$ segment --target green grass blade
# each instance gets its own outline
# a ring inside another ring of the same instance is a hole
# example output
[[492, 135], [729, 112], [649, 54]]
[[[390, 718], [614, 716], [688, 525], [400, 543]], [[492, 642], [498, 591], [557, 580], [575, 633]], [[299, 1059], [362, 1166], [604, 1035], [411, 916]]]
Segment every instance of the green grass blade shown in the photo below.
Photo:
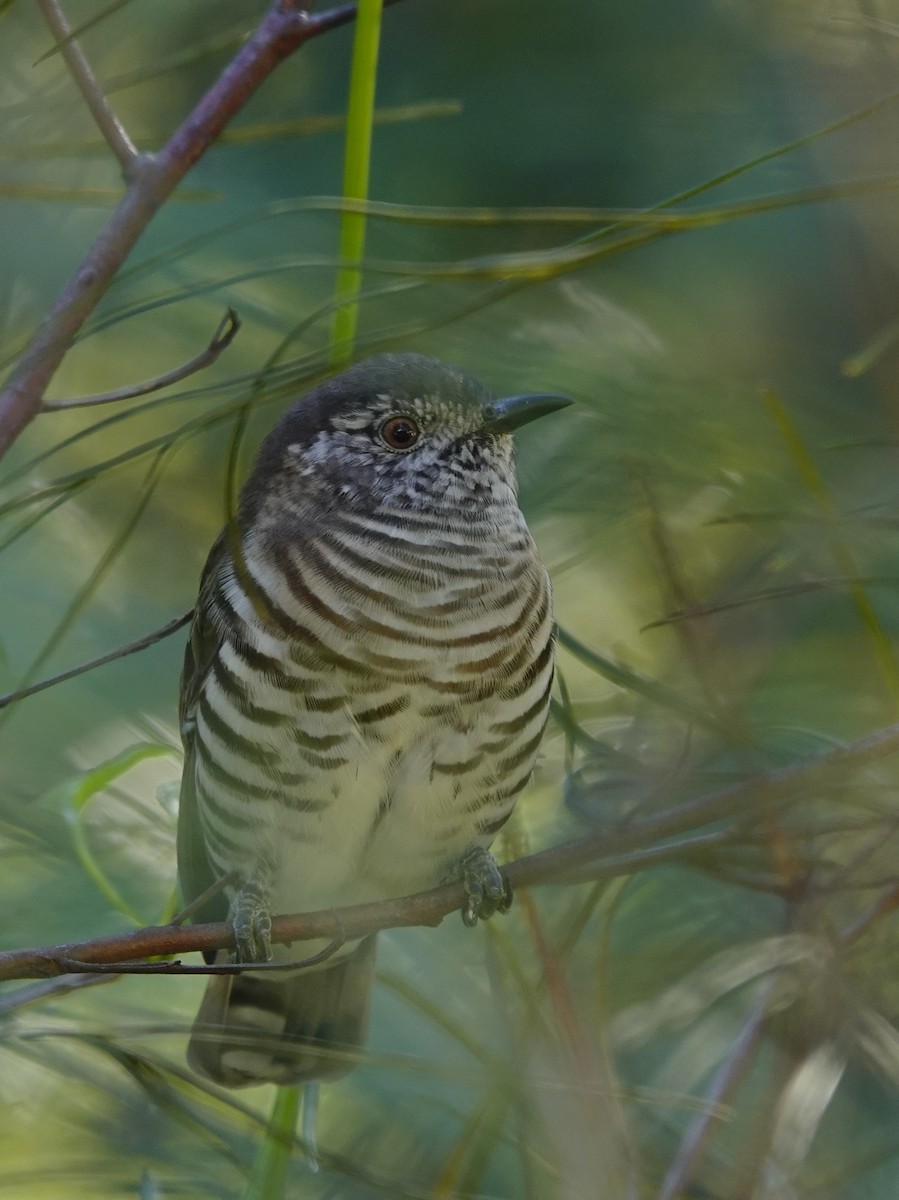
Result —
[[[224, 130], [216, 140], [216, 147], [266, 143], [277, 140], [318, 136], [341, 132], [346, 128], [346, 118], [342, 113], [314, 115], [287, 120], [264, 122], [242, 125]], [[18, 161], [81, 157], [108, 153], [108, 145], [101, 137], [58, 141], [16, 142], [0, 141], [0, 159]], [[456, 100], [436, 100], [385, 108], [373, 112], [373, 124], [396, 124], [458, 115], [462, 108]], [[169, 134], [160, 130], [137, 130], [132, 139], [139, 145], [149, 150], [159, 150], [166, 142]], [[219, 193], [207, 192], [209, 196], [215, 197]]]
[[716, 726], [714, 719], [701, 708], [671, 689], [630, 669], [623, 664], [586, 646], [566, 630], [558, 628], [558, 643], [581, 662], [610, 682], [626, 690], [631, 691], [655, 703], [678, 712], [699, 724]]
[[116, 203], [121, 199], [122, 189], [81, 188], [77, 187], [58, 187], [49, 185], [21, 183], [9, 181], [0, 181], [0, 198], [21, 201], [44, 201], [91, 205], [110, 204]]
[[81, 867], [113, 909], [123, 915], [137, 927], [146, 924], [147, 918], [135, 910], [121, 894], [109, 878], [90, 849], [84, 824], [85, 809], [91, 799], [146, 759], [172, 755], [172, 748], [162, 744], [146, 743], [130, 747], [53, 793], [51, 799], [60, 804], [71, 830], [74, 849]]
[[285, 1193], [286, 1179], [294, 1142], [294, 1132], [300, 1108], [301, 1091], [299, 1087], [278, 1087], [276, 1091], [272, 1112], [247, 1187], [244, 1192], [242, 1200], [281, 1200]]
[[[364, 201], [368, 194], [373, 118], [382, 10], [382, 0], [360, 0], [356, 21], [348, 107], [343, 186], [344, 198]], [[361, 289], [361, 262], [365, 249], [366, 219], [365, 214], [346, 212], [341, 217], [340, 256], [343, 265], [337, 274], [336, 293], [338, 300], [343, 301], [356, 297]], [[358, 304], [342, 302], [335, 312], [332, 327], [332, 363], [337, 364], [349, 360], [358, 322]]]

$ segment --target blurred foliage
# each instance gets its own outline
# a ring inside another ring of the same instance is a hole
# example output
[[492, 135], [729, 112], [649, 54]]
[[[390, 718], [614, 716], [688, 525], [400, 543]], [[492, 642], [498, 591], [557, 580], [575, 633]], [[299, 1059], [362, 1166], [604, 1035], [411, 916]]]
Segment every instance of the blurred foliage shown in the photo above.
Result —
[[[898, 720], [896, 479], [899, 228], [896, 212], [899, 5], [896, 0], [638, 3], [406, 0], [385, 15], [370, 194], [400, 207], [369, 221], [360, 346], [418, 348], [466, 366], [499, 391], [566, 390], [579, 407], [521, 438], [522, 499], [554, 579], [562, 639], [556, 717], [535, 781], [500, 849], [508, 857], [588, 832], [602, 835], [736, 786], [741, 806], [620, 860], [614, 872], [521, 895], [511, 917], [472, 934], [457, 923], [384, 935], [371, 1044], [356, 1072], [322, 1095], [318, 1176], [293, 1156], [289, 1194], [306, 1196], [892, 1200], [899, 1175], [899, 991], [897, 987], [896, 766], [889, 756], [813, 772], [814, 758]], [[8, 691], [143, 635], [191, 607], [201, 564], [254, 444], [286, 403], [327, 368], [340, 212], [310, 199], [339, 193], [350, 30], [313, 42], [271, 79], [153, 224], [54, 381], [53, 398], [97, 393], [159, 375], [200, 352], [230, 304], [244, 326], [216, 365], [155, 397], [41, 417], [4, 461], [0, 513], [3, 592], [0, 673]], [[18, 1197], [241, 1196], [270, 1096], [217, 1093], [182, 1067], [183, 1042], [202, 984], [189, 978], [130, 978], [107, 986], [16, 985], [0, 994], [5, 1117], [0, 1125], [0, 1193]], [[0, 711], [3, 946], [58, 943], [156, 920], [170, 902], [174, 872], [175, 708], [179, 636]], [[8, 366], [103, 223], [121, 183], [33, 6], [0, 3], [0, 360]], [[65, 8], [125, 125], [148, 147], [173, 129], [266, 7], [259, 3], [69, 0]], [[788, 795], [775, 785], [783, 768], [797, 772]]]

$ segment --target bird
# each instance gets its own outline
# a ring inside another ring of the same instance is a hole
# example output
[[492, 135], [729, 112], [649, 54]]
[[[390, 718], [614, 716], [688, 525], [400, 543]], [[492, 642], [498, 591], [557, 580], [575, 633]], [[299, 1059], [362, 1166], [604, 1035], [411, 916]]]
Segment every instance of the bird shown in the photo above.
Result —
[[[177, 841], [179, 881], [194, 920], [229, 920], [236, 947], [213, 956], [218, 963], [236, 961], [249, 969], [211, 976], [189, 1042], [187, 1061], [196, 1072], [221, 1086], [290, 1085], [338, 1078], [351, 1069], [365, 1043], [375, 960], [375, 934], [348, 943], [318, 965], [280, 972], [252, 965], [296, 961], [296, 951], [271, 944], [271, 914], [327, 909], [403, 896], [453, 879], [465, 882], [467, 925], [508, 908], [510, 891], [489, 849], [532, 774], [548, 715], [554, 667], [554, 628], [550, 581], [518, 503], [512, 430], [572, 402], [552, 393], [499, 397], [465, 371], [425, 355], [395, 352], [360, 361], [321, 383], [294, 403], [262, 443], [230, 521], [213, 545], [202, 575], [181, 678], [180, 719], [185, 752]], [[308, 944], [310, 956], [326, 943]]]

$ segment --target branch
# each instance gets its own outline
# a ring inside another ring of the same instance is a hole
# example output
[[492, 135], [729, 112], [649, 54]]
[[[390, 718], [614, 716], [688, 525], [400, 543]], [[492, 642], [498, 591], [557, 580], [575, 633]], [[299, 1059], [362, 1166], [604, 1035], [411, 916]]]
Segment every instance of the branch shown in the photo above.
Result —
[[129, 177], [140, 156], [138, 150], [109, 104], [107, 98], [78, 42], [72, 38], [72, 30], [58, 0], [37, 0], [46, 22], [58, 42], [63, 57], [90, 110], [96, 124], [118, 161], [125, 178]]
[[146, 395], [180, 381], [212, 364], [231, 343], [239, 330], [241, 323], [235, 311], [229, 307], [208, 345], [202, 352], [178, 368], [145, 382], [105, 393], [59, 401], [44, 402], [40, 411], [47, 412], [65, 410], [82, 407], [91, 407]]
[[116, 660], [146, 649], [176, 632], [191, 620], [194, 613], [193, 609], [147, 635], [55, 675], [5, 695], [0, 695], [0, 710], [35, 694]]
[[353, 20], [356, 5], [342, 5], [318, 14], [309, 14], [297, 0], [272, 0], [266, 16], [158, 155], [141, 155], [131, 166], [131, 175], [124, 197], [52, 307], [0, 393], [0, 458], [40, 409], [46, 388], [81, 327], [98, 303], [150, 221], [184, 177], [277, 66], [311, 38]]
[[[899, 752], [899, 723], [841, 747], [799, 761], [783, 769], [766, 772], [702, 796], [669, 811], [655, 814], [524, 857], [502, 868], [513, 888], [622, 876], [659, 860], [658, 842], [715, 822], [752, 815], [806, 795], [823, 776], [868, 765]], [[52, 977], [68, 973], [97, 970], [97, 964], [126, 971], [135, 960], [234, 947], [233, 929], [228, 921], [185, 927], [174, 925], [147, 928], [78, 943], [0, 952], [0, 980]], [[461, 909], [466, 898], [462, 883], [452, 883], [407, 897], [308, 914], [274, 917], [271, 940], [278, 945], [321, 938], [350, 940], [386, 928], [439, 925], [447, 914]], [[690, 840], [683, 847], [690, 854], [696, 845]]]

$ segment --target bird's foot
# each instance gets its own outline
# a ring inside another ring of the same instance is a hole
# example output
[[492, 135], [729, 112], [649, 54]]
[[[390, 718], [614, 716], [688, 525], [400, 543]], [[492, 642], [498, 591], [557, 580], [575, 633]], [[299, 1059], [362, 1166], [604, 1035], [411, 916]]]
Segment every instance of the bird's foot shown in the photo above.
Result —
[[480, 919], [487, 919], [497, 912], [504, 913], [510, 909], [512, 902], [512, 891], [508, 879], [503, 876], [492, 853], [481, 847], [474, 847], [461, 858], [462, 879], [468, 898], [461, 915], [465, 926], [474, 927]]
[[254, 876], [241, 888], [232, 901], [229, 914], [235, 937], [235, 948], [234, 961], [240, 963], [265, 962], [272, 961], [271, 932], [272, 922], [267, 890], [259, 878]]

